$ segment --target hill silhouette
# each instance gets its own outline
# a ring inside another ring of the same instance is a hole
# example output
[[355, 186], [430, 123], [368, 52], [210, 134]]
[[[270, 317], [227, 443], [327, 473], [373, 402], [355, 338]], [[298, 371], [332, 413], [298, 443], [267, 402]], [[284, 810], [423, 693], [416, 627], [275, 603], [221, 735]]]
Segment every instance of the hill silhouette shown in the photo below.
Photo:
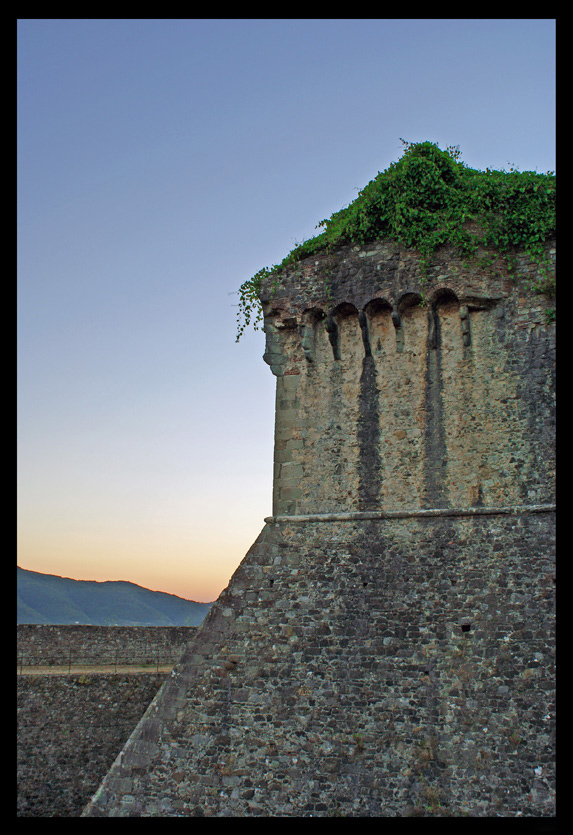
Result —
[[196, 626], [201, 623], [212, 604], [187, 600], [168, 593], [149, 590], [128, 581], [84, 581], [36, 572], [17, 567], [17, 624], [69, 624], [135, 626]]

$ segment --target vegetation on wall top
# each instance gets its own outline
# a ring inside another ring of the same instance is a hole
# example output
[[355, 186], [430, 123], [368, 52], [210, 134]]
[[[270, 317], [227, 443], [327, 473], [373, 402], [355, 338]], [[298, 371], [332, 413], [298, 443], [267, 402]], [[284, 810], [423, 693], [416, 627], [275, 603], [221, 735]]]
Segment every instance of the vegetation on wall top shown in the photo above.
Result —
[[[513, 269], [512, 253], [524, 250], [541, 268], [544, 278], [535, 289], [550, 295], [555, 291], [545, 261], [545, 243], [555, 235], [556, 215], [556, 179], [554, 173], [520, 172], [512, 166], [509, 171], [488, 169], [482, 171], [471, 168], [461, 161], [459, 148], [450, 146], [442, 150], [433, 142], [409, 143], [401, 140], [405, 148], [402, 157], [376, 176], [358, 195], [352, 203], [316, 226], [324, 231], [294, 248], [278, 265], [263, 268], [241, 286], [239, 293], [237, 341], [251, 322], [256, 329], [263, 318], [259, 296], [262, 281], [272, 275], [279, 284], [281, 273], [290, 269], [303, 258], [347, 244], [362, 245], [375, 240], [388, 239], [418, 251], [425, 265], [439, 246], [452, 245], [464, 258], [474, 257], [479, 246], [495, 250], [507, 257], [508, 269]], [[478, 221], [479, 231], [468, 231], [467, 224], [471, 221]]]

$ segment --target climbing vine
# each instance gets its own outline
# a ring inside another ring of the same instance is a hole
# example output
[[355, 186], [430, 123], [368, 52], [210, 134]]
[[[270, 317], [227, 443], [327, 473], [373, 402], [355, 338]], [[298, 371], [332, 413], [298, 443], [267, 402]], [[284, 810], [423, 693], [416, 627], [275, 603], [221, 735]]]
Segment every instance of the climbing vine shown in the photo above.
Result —
[[[375, 177], [348, 206], [319, 222], [316, 228], [324, 231], [294, 248], [279, 264], [261, 269], [240, 287], [237, 323], [237, 342], [250, 324], [257, 328], [263, 319], [259, 295], [262, 281], [272, 276], [278, 285], [282, 271], [292, 268], [301, 259], [346, 244], [363, 244], [380, 239], [394, 240], [402, 246], [416, 249], [426, 265], [432, 254], [439, 246], [452, 245], [465, 258], [474, 258], [479, 246], [485, 246], [506, 256], [509, 270], [515, 267], [513, 253], [524, 250], [539, 266], [543, 277], [535, 289], [550, 296], [554, 295], [554, 286], [545, 254], [547, 241], [555, 234], [556, 179], [554, 173], [521, 172], [511, 165], [509, 170], [474, 170], [461, 161], [459, 147], [449, 146], [443, 151], [433, 142], [409, 143], [401, 139], [405, 148], [401, 158]], [[469, 231], [466, 224], [476, 220], [481, 232]]]

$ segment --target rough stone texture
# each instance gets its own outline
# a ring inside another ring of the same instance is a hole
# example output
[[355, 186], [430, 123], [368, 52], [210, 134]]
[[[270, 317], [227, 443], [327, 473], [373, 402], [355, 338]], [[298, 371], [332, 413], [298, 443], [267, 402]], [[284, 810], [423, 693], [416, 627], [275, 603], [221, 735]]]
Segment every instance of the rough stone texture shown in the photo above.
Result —
[[[307, 260], [278, 286], [265, 288], [266, 359], [277, 376], [274, 514], [315, 513], [349, 510], [487, 506], [548, 502], [554, 494], [554, 324], [545, 324], [546, 299], [526, 291], [526, 280], [518, 284], [504, 272], [501, 260], [486, 271], [467, 264], [444, 250], [424, 278], [415, 255], [382, 242], [365, 251], [347, 246], [334, 257], [325, 255]], [[536, 271], [521, 257], [519, 271], [533, 279]]]
[[[507, 275], [500, 259], [484, 270], [442, 250], [424, 277], [415, 253], [384, 242], [307, 259], [277, 287], [263, 288], [267, 343], [265, 357], [277, 379], [273, 515], [196, 634], [85, 811], [85, 816], [337, 816], [410, 815], [545, 816], [554, 815], [554, 403], [554, 325], [548, 323], [543, 299]], [[536, 270], [520, 257], [520, 270], [534, 280]]]
[[70, 662], [77, 664], [88, 664], [139, 663], [154, 663], [158, 660], [176, 660], [192, 636], [195, 627], [123, 627], [111, 626], [19, 624], [17, 628], [18, 664], [32, 665], [64, 665]]
[[64, 675], [18, 676], [17, 685], [18, 724], [17, 769], [17, 813], [19, 817], [78, 817], [117, 756], [165, 678], [165, 674], [117, 675], [90, 674], [86, 675]]

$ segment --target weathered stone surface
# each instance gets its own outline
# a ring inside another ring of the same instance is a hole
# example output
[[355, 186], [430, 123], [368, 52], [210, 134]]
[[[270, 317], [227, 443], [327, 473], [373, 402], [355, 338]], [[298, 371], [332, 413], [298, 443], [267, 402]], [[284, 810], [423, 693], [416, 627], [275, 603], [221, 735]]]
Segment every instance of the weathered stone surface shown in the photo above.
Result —
[[18, 662], [28, 666], [39, 665], [65, 665], [71, 662], [76, 664], [153, 663], [157, 661], [175, 661], [191, 638], [195, 627], [153, 627], [72, 625], [19, 624], [17, 628], [17, 642]]
[[[314, 256], [266, 293], [265, 323], [274, 351], [282, 347], [281, 369], [289, 368], [289, 376], [277, 376], [276, 463], [301, 463], [303, 471], [296, 496], [283, 466], [274, 471], [274, 514], [313, 513], [349, 509], [467, 506], [543, 502], [554, 495], [554, 324], [546, 324], [545, 301], [504, 274], [501, 260], [486, 272], [444, 250], [424, 277], [415, 254], [381, 243], [367, 253], [348, 246], [334, 256]], [[521, 259], [521, 272], [534, 281], [536, 268]], [[297, 394], [288, 398], [283, 395], [287, 379]], [[306, 356], [312, 340], [312, 362]], [[315, 334], [310, 341], [310, 320]]]
[[[382, 242], [307, 259], [276, 288], [263, 288], [267, 343], [265, 358], [277, 376], [273, 514], [200, 628], [88, 807], [85, 816], [406, 816], [410, 815], [545, 816], [554, 815], [554, 324], [548, 324], [541, 298], [508, 277], [500, 260], [488, 273], [443, 250], [423, 276], [416, 254]], [[534, 268], [523, 262], [521, 269], [535, 279]]]
[[17, 676], [17, 737], [17, 813], [19, 817], [78, 817], [126, 742], [165, 678], [165, 674], [88, 674], [79, 675]]

